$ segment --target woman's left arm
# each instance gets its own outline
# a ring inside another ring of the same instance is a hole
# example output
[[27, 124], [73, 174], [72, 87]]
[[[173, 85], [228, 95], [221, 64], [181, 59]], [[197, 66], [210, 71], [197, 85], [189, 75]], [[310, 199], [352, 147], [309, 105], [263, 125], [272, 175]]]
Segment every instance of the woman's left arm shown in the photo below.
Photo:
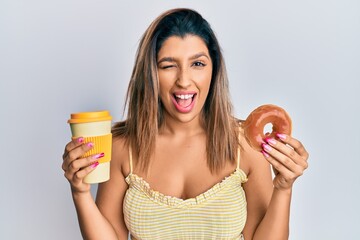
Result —
[[[261, 240], [265, 239], [269, 240], [274, 239], [279, 240], [284, 239], [288, 239], [289, 233], [289, 226], [290, 206], [293, 184], [298, 177], [302, 175], [304, 171], [308, 166], [307, 160], [308, 154], [301, 142], [296, 139], [284, 134], [278, 134], [279, 139], [266, 139], [267, 143], [263, 144], [263, 154], [265, 158], [272, 166], [275, 173], [275, 177], [272, 181], [273, 185], [271, 193], [269, 195], [268, 178], [268, 169], [262, 164], [256, 163], [252, 164], [252, 170], [249, 176], [249, 184], [245, 189], [253, 199], [248, 199], [251, 209], [249, 209], [249, 217], [254, 216], [263, 216], [261, 217], [253, 217], [252, 230], [248, 231], [250, 238], [246, 238], [246, 229], [244, 229], [245, 239]], [[265, 212], [263, 206], [265, 201], [268, 203]], [[262, 199], [254, 199], [260, 197], [263, 196]], [[261, 161], [263, 159], [253, 159]], [[256, 202], [261, 202], [258, 206]], [[255, 204], [250, 202], [255, 201]]]

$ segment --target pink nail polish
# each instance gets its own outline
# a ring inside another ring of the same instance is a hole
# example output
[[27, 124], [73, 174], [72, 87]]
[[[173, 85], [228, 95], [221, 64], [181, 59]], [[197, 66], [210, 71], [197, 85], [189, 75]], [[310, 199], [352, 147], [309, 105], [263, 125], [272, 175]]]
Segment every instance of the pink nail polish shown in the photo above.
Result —
[[267, 144], [262, 144], [263, 149], [267, 152], [269, 152], [273, 149]]
[[92, 164], [91, 167], [92, 168], [96, 168], [99, 164], [99, 162], [96, 162]]
[[93, 147], [95, 145], [91, 142], [90, 142], [88, 143], [87, 144], [88, 147]]
[[104, 153], [99, 153], [101, 154], [97, 154], [93, 156], [94, 159], [98, 159], [104, 157]]
[[84, 142], [84, 138], [82, 137], [81, 137], [77, 139], [78, 143], [83, 143]]
[[282, 140], [285, 140], [286, 139], [286, 135], [284, 134], [277, 133], [276, 136]]
[[263, 155], [267, 158], [271, 156], [263, 150], [261, 151]]
[[272, 138], [266, 138], [265, 141], [270, 144], [273, 145], [277, 144], [276, 143], [276, 140]]

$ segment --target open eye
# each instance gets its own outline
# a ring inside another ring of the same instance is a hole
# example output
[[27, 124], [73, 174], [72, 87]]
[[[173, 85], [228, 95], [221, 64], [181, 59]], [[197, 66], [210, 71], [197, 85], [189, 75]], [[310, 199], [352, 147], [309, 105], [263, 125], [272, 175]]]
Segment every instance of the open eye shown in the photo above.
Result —
[[198, 67], [203, 67], [207, 65], [200, 61], [195, 61], [193, 64], [193, 66]]

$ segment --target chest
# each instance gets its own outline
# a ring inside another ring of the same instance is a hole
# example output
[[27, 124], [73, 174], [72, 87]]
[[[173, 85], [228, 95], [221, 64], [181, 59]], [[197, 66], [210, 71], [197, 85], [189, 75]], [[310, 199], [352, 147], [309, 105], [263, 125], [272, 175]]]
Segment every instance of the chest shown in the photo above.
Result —
[[193, 198], [206, 191], [232, 173], [235, 169], [236, 165], [227, 164], [220, 172], [212, 173], [208, 167], [207, 162], [207, 156], [205, 146], [190, 144], [169, 145], [167, 148], [165, 144], [157, 147], [154, 155], [150, 162], [149, 168], [147, 172], [135, 171], [136, 174], [141, 177], [150, 185], [153, 190], [160, 192], [166, 195], [184, 199]]

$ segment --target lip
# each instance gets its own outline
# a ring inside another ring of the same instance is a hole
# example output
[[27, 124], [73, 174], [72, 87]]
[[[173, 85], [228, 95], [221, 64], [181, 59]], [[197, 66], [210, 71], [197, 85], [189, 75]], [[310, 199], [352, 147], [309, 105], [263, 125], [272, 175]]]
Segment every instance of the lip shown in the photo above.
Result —
[[193, 94], [197, 94], [197, 92], [195, 91], [177, 91], [173, 92], [173, 95], [182, 95]]
[[[197, 93], [194, 91], [175, 91], [177, 92], [173, 92], [172, 96], [171, 94], [171, 99], [174, 105], [178, 112], [183, 113], [189, 113], [194, 107], [196, 101]], [[192, 94], [194, 95], [192, 100], [191, 104], [186, 107], [180, 106], [176, 100], [175, 97], [176, 99], [175, 95], [192, 95]]]

